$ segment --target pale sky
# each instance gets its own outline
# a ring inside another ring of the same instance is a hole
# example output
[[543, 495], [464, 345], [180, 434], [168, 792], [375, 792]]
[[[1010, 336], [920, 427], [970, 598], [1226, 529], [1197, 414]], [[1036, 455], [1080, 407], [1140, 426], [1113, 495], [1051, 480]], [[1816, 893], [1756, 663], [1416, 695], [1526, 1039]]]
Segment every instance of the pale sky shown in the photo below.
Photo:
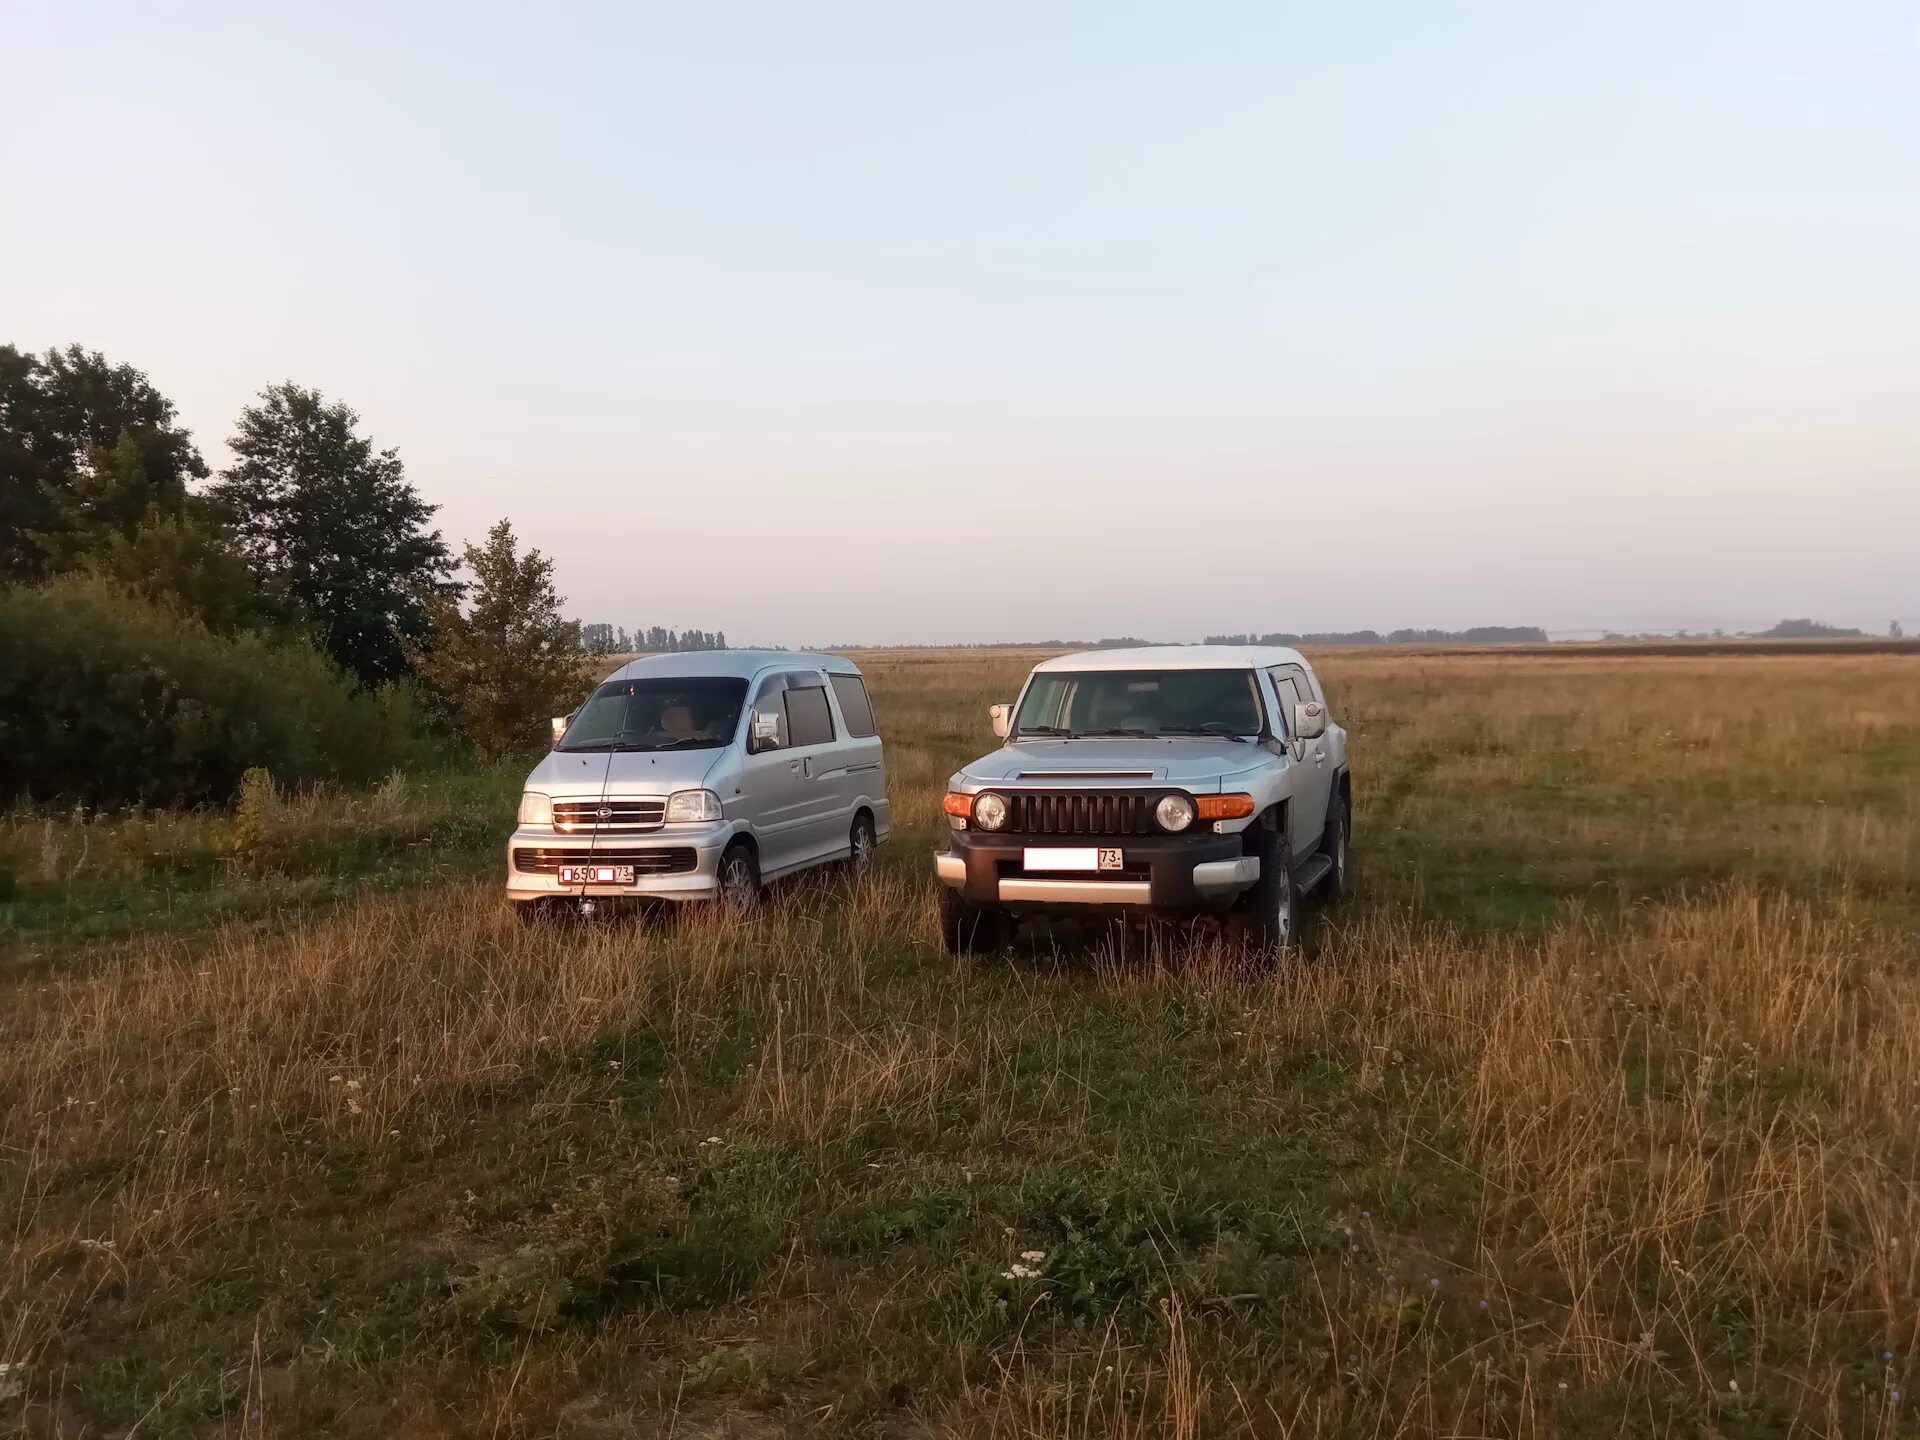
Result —
[[733, 640], [820, 644], [1475, 624], [1761, 626], [1787, 614], [1920, 631], [1920, 3], [1615, 0], [1607, 5], [906, 3], [549, 5], [13, 3], [0, 27], [0, 339], [38, 350], [75, 341], [147, 370], [219, 467], [235, 413], [265, 384], [290, 378], [352, 403], [378, 444], [395, 446], [455, 543], [503, 516], [555, 560], [570, 613], [618, 623], [724, 628]]

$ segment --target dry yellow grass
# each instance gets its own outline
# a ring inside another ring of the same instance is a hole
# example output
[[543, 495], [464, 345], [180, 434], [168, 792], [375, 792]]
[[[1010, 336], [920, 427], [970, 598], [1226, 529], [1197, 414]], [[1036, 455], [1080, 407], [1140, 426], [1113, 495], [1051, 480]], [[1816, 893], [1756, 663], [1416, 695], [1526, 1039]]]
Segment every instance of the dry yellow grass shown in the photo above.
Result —
[[[945, 774], [983, 743], [985, 702], [1010, 696], [1029, 655], [867, 657], [888, 732], [901, 838], [876, 876], [791, 885], [762, 921], [524, 931], [503, 917], [491, 882], [454, 882], [259, 924], [151, 934], [30, 973], [4, 991], [0, 1417], [48, 1434], [168, 1433], [1181, 1435], [1908, 1434], [1920, 1297], [1920, 954], [1916, 950], [1920, 689], [1902, 658], [1483, 660], [1336, 656], [1325, 668], [1354, 741], [1362, 890], [1300, 965], [1267, 975], [1178, 940], [1038, 939], [1010, 962], [960, 967], [939, 954], [927, 864]], [[1039, 1279], [1007, 1276], [1026, 1251]]]

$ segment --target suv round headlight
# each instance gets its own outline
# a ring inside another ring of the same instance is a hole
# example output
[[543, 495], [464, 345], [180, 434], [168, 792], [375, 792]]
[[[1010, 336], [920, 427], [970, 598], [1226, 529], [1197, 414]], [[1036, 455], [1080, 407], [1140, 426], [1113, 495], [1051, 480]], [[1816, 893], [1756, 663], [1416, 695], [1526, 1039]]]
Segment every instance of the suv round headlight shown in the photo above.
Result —
[[997, 831], [1003, 827], [1008, 817], [1008, 804], [1004, 797], [989, 792], [975, 796], [973, 808], [973, 821], [978, 828], [988, 831]]
[[1191, 824], [1195, 815], [1194, 805], [1187, 797], [1179, 795], [1166, 795], [1159, 800], [1154, 811], [1156, 821], [1164, 830], [1175, 832], [1183, 830]]

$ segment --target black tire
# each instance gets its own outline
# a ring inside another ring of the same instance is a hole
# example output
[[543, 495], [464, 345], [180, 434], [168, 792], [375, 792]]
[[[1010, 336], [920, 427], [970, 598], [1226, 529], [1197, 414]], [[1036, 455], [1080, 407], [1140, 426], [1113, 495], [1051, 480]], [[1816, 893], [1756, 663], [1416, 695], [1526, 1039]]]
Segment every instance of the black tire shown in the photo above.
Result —
[[848, 873], [857, 877], [871, 870], [877, 855], [878, 840], [876, 827], [871, 816], [863, 812], [856, 816], [851, 827], [849, 837], [850, 850], [847, 865]]
[[743, 841], [736, 841], [722, 855], [716, 874], [718, 904], [729, 913], [742, 916], [752, 914], [759, 908], [761, 897], [761, 877], [756, 855], [752, 847]]
[[1283, 835], [1267, 834], [1257, 848], [1262, 870], [1258, 881], [1241, 897], [1235, 914], [1236, 928], [1247, 943], [1263, 954], [1276, 958], [1295, 952], [1299, 944], [1300, 897], [1294, 881], [1290, 849]]
[[997, 951], [1010, 942], [1014, 932], [1013, 918], [998, 907], [978, 905], [965, 900], [950, 888], [942, 885], [939, 898], [942, 937], [947, 952], [954, 956], [987, 954]]
[[1321, 844], [1321, 851], [1331, 863], [1331, 868], [1314, 893], [1328, 905], [1337, 904], [1349, 894], [1350, 886], [1351, 807], [1344, 798], [1336, 796]]

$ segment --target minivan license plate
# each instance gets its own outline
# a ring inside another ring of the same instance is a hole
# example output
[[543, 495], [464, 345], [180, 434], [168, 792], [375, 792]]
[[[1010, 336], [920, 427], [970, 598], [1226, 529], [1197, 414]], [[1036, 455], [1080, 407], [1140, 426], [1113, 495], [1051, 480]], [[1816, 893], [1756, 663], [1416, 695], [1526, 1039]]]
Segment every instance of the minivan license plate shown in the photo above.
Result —
[[1061, 848], [1027, 847], [1023, 851], [1023, 869], [1030, 871], [1076, 872], [1090, 872], [1123, 869], [1123, 852], [1116, 848]]
[[558, 879], [563, 884], [606, 884], [629, 885], [634, 883], [635, 871], [633, 866], [604, 866], [562, 866], [558, 871]]

